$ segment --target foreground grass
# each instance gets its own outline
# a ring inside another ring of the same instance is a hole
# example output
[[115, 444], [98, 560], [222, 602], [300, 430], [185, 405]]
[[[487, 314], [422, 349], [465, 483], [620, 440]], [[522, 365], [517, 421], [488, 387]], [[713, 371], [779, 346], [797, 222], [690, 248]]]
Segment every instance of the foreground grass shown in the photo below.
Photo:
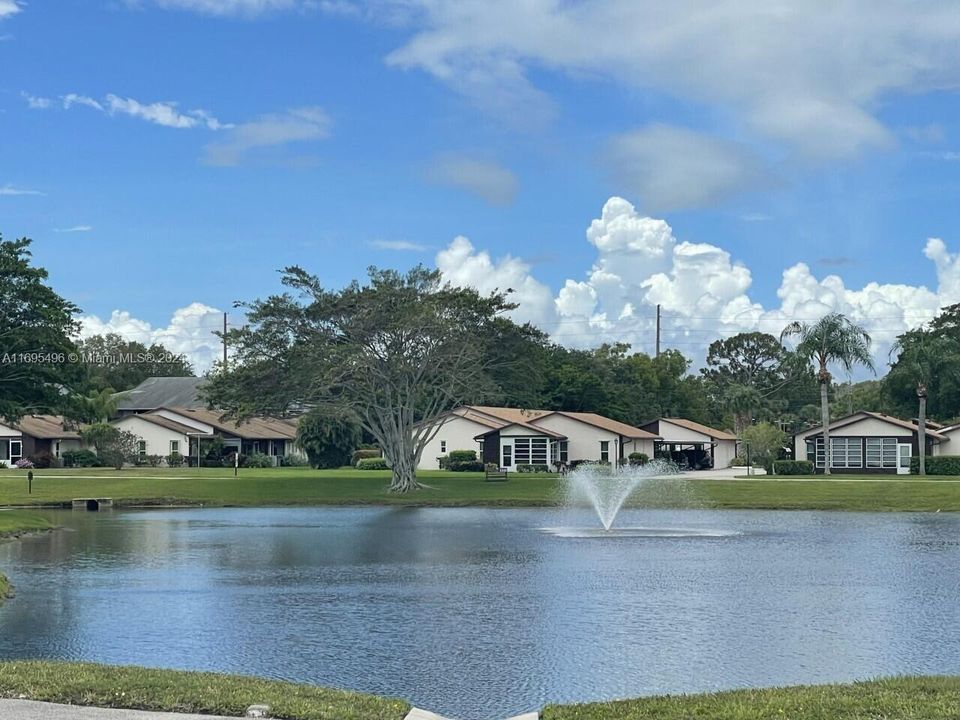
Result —
[[[191, 469], [129, 469], [120, 471], [98, 468], [35, 471], [33, 494], [28, 494], [23, 471], [0, 471], [0, 506], [29, 506], [67, 504], [76, 497], [112, 497], [119, 506], [163, 504], [221, 506], [316, 505], [489, 506], [519, 507], [560, 505], [564, 499], [563, 482], [554, 476], [514, 474], [507, 483], [488, 483], [475, 473], [421, 472], [419, 478], [425, 489], [403, 495], [388, 493], [389, 472], [346, 469], [322, 471], [301, 468], [243, 469], [235, 479], [231, 470], [215, 468]], [[957, 478], [928, 477], [923, 480], [908, 476], [879, 479], [875, 476], [846, 476], [842, 479], [764, 478], [745, 480], [702, 480], [693, 475], [685, 478], [651, 482], [641, 487], [630, 504], [658, 508], [794, 509], [876, 511], [960, 511], [960, 483]]]
[[31, 661], [0, 662], [0, 697], [103, 707], [235, 716], [243, 716], [247, 707], [254, 704], [268, 704], [271, 708], [271, 716], [291, 720], [401, 720], [409, 710], [410, 705], [403, 701], [338, 690], [223, 674], [106, 666], [93, 664]]
[[0, 538], [15, 536], [29, 532], [37, 532], [52, 529], [52, 525], [49, 520], [39, 515], [22, 511], [1, 511], [0, 516]]
[[653, 697], [604, 703], [561, 706], [548, 706], [542, 713], [543, 720], [684, 720], [691, 718], [702, 720], [954, 720], [960, 716], [960, 677], [925, 676], [890, 678], [849, 684], [742, 690], [698, 695]]

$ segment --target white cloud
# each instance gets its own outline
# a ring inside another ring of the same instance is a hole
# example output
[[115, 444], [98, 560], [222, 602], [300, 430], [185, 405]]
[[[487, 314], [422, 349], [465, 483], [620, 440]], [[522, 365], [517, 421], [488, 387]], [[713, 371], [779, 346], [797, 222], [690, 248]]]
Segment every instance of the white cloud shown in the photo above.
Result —
[[61, 233], [66, 233], [89, 232], [95, 228], [89, 225], [77, 225], [65, 228], [54, 228], [54, 232]]
[[[288, 10], [298, 8], [308, 8], [312, 4], [307, 0], [152, 0], [152, 3], [161, 8], [193, 11], [198, 13], [216, 16], [255, 16], [271, 11]], [[128, 0], [128, 4], [135, 5], [143, 5], [146, 0]]]
[[380, 249], [399, 251], [424, 251], [428, 249], [426, 245], [405, 241], [374, 240], [371, 245]]
[[784, 269], [778, 294], [779, 305], [765, 307], [751, 298], [752, 274], [747, 266], [713, 244], [678, 241], [665, 221], [640, 215], [629, 202], [613, 196], [586, 230], [587, 239], [597, 250], [597, 259], [582, 279], [567, 279], [554, 298], [552, 290], [533, 276], [527, 263], [511, 256], [494, 262], [487, 252], [475, 250], [469, 240], [460, 236], [437, 255], [436, 264], [448, 281], [485, 292], [510, 286], [519, 290], [514, 296], [521, 306], [513, 313], [518, 320], [534, 322], [562, 344], [578, 347], [596, 346], [602, 342], [629, 341], [637, 350], [653, 352], [656, 304], [663, 308], [663, 347], [675, 347], [700, 363], [710, 342], [742, 331], [759, 330], [777, 335], [792, 320], [815, 321], [828, 312], [839, 311], [862, 325], [874, 337], [877, 366], [882, 368], [896, 336], [935, 317], [941, 306], [960, 301], [960, 253], [950, 253], [941, 239], [929, 239], [924, 252], [936, 268], [937, 290], [901, 284], [868, 283], [860, 289], [848, 288], [837, 274], [819, 278], [802, 262]]
[[195, 371], [201, 374], [212, 367], [215, 362], [222, 358], [222, 343], [212, 332], [222, 329], [222, 311], [200, 303], [193, 303], [185, 307], [177, 309], [166, 327], [153, 327], [149, 322], [133, 317], [129, 311], [114, 310], [108, 320], [103, 320], [94, 314], [80, 317], [81, 329], [80, 334], [83, 338], [115, 332], [127, 340], [140, 342], [144, 344], [159, 343], [172, 353], [185, 355], [193, 365]]
[[41, 196], [45, 194], [43, 192], [31, 189], [19, 188], [9, 184], [0, 186], [0, 196]]
[[[221, 130], [233, 128], [232, 124], [222, 123], [209, 112], [202, 109], [195, 109], [184, 112], [178, 110], [179, 103], [171, 101], [144, 103], [132, 98], [125, 98], [108, 93], [102, 101], [89, 96], [73, 93], [69, 93], [60, 97], [58, 103], [63, 109], [68, 110], [76, 106], [83, 106], [112, 116], [118, 114], [126, 115], [166, 127], [185, 129], [204, 127], [211, 130]], [[22, 95], [31, 109], [45, 110], [53, 108], [55, 101], [49, 98], [34, 96], [23, 91]]]
[[0, 20], [10, 17], [22, 11], [21, 5], [15, 0], [0, 0]]
[[657, 124], [618, 136], [610, 141], [605, 160], [619, 187], [640, 198], [645, 208], [651, 212], [707, 206], [757, 184], [763, 176], [760, 164], [746, 147], [686, 129]]
[[436, 158], [427, 173], [427, 178], [434, 183], [456, 187], [479, 197], [492, 205], [502, 206], [511, 204], [517, 192], [518, 182], [513, 172], [496, 163], [456, 154], [447, 154]]
[[255, 121], [239, 124], [232, 128], [224, 141], [207, 145], [204, 154], [204, 161], [209, 165], [230, 166], [238, 165], [248, 152], [259, 149], [283, 146], [290, 143], [326, 139], [330, 134], [332, 121], [323, 109], [315, 106], [292, 109], [280, 114], [265, 115]]

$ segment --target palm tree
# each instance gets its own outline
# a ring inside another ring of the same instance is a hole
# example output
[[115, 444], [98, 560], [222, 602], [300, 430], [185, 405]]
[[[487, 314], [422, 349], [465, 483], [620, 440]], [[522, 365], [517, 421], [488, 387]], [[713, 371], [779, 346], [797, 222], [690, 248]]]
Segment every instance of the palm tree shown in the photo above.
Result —
[[88, 420], [95, 423], [105, 423], [117, 412], [118, 398], [111, 387], [98, 391], [92, 389], [84, 399]]
[[918, 414], [917, 418], [918, 434], [919, 475], [926, 475], [926, 410], [928, 394], [928, 384], [944, 376], [957, 377], [956, 368], [960, 347], [955, 339], [945, 336], [929, 337], [927, 333], [921, 331], [902, 335], [889, 351], [891, 355], [898, 354], [897, 365], [906, 369], [915, 383], [918, 402]]
[[829, 431], [830, 418], [828, 392], [832, 378], [829, 368], [829, 364], [838, 364], [849, 373], [857, 365], [862, 365], [873, 371], [874, 367], [870, 353], [871, 338], [867, 332], [840, 313], [830, 313], [814, 324], [796, 321], [786, 326], [780, 336], [781, 342], [788, 337], [797, 337], [795, 353], [815, 366], [820, 387], [821, 403], [821, 416], [825, 457], [824, 462], [824, 473], [830, 475], [831, 453]]

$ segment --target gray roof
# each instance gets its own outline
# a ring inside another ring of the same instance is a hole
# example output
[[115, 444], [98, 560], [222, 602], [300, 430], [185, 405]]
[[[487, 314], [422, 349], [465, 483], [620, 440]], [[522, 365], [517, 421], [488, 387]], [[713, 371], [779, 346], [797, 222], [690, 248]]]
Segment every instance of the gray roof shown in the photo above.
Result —
[[119, 411], [138, 411], [151, 410], [162, 407], [177, 407], [201, 409], [207, 405], [199, 398], [199, 390], [205, 379], [196, 377], [150, 377], [133, 389], [117, 394]]

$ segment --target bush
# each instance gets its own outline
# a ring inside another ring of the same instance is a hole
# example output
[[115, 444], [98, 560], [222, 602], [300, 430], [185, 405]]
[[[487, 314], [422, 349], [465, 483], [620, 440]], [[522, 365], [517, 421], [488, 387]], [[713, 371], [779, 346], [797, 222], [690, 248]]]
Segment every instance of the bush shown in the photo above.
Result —
[[15, 463], [15, 467], [19, 469], [33, 469], [34, 465], [32, 461], [28, 458], [22, 458]]
[[352, 463], [355, 467], [363, 459], [373, 459], [382, 457], [379, 449], [373, 448], [361, 448], [354, 451], [352, 455]]
[[245, 467], [252, 468], [269, 468], [274, 466], [273, 460], [271, 456], [261, 453], [253, 453], [246, 457]]
[[79, 450], [69, 450], [62, 453], [61, 457], [64, 467], [74, 467], [78, 468], [85, 467], [95, 467], [98, 463], [98, 459], [95, 453], [87, 449], [81, 449]]
[[309, 460], [298, 454], [288, 454], [280, 457], [280, 464], [284, 467], [305, 467], [310, 465]]
[[808, 460], [778, 460], [773, 462], [773, 470], [775, 475], [813, 475], [815, 471], [814, 463]]
[[382, 457], [366, 457], [358, 460], [356, 467], [360, 470], [387, 470], [388, 468], [386, 459]]
[[570, 469], [572, 470], [584, 465], [590, 465], [603, 466], [610, 467], [610, 462], [608, 461], [589, 460], [581, 459], [577, 459], [570, 462], [569, 465]]
[[33, 464], [35, 468], [43, 469], [60, 467], [60, 460], [52, 455], [50, 452], [44, 451], [33, 455], [28, 458]]
[[519, 473], [542, 473], [549, 472], [549, 467], [544, 464], [521, 464], [516, 466], [516, 471]]
[[[953, 476], [960, 475], [960, 456], [949, 455], [931, 456], [927, 455], [925, 459], [925, 470], [928, 475], [942, 475]], [[912, 456], [910, 466], [910, 474], [919, 474], [919, 456]]]
[[296, 445], [304, 451], [311, 466], [320, 469], [325, 469], [342, 467], [350, 462], [355, 449], [362, 438], [362, 432], [358, 421], [352, 413], [314, 409], [301, 417], [298, 423]]
[[451, 460], [451, 461], [447, 463], [447, 469], [454, 472], [483, 472], [485, 468], [484, 464], [481, 462], [476, 460], [468, 461], [470, 460], [456, 461]]
[[451, 462], [461, 462], [476, 461], [477, 459], [476, 451], [472, 450], [454, 450], [449, 453], [448, 457]]
[[649, 456], [645, 453], [637, 452], [633, 452], [628, 455], [628, 460], [629, 464], [633, 466], [640, 465], [646, 465], [649, 461]]
[[169, 467], [182, 467], [184, 463], [184, 459], [182, 454], [176, 452], [169, 454], [166, 458], [166, 462]]

